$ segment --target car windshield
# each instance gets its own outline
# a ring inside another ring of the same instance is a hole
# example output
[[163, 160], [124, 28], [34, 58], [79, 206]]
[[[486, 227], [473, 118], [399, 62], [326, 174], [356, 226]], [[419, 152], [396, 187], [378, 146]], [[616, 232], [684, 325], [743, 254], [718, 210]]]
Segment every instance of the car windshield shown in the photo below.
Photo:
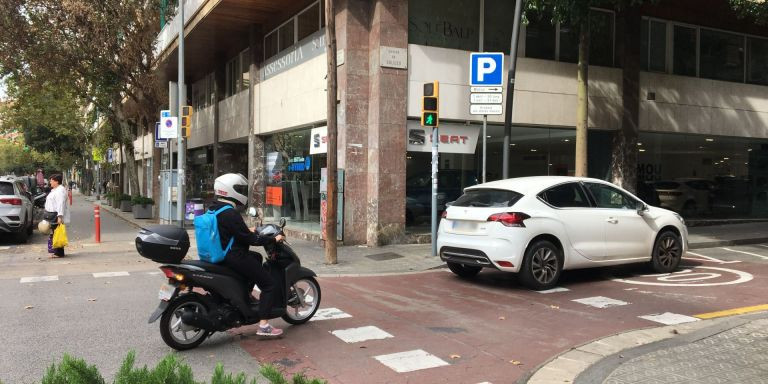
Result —
[[0, 195], [14, 195], [14, 189], [12, 183], [4, 182], [0, 182]]
[[517, 192], [507, 190], [493, 189], [473, 189], [465, 192], [464, 194], [451, 204], [452, 206], [467, 207], [512, 207], [523, 195]]

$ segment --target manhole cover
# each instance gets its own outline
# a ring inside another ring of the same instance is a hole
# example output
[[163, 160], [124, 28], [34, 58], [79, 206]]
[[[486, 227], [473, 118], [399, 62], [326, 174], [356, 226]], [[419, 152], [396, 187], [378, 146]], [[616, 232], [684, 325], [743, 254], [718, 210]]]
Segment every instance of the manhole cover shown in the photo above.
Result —
[[370, 255], [366, 255], [367, 258], [378, 261], [392, 260], [395, 259], [402, 258], [403, 256], [396, 253], [391, 252], [387, 252], [387, 253], [374, 254]]

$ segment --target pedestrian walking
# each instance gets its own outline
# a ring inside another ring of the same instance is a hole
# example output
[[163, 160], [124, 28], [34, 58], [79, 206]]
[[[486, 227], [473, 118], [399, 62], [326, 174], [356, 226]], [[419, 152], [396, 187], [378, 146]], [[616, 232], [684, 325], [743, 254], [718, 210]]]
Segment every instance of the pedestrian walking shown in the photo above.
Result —
[[61, 257], [65, 256], [64, 248], [53, 248], [53, 237], [57, 227], [63, 224], [68, 224], [70, 221], [70, 215], [67, 203], [67, 193], [66, 189], [62, 184], [62, 178], [61, 174], [55, 174], [50, 177], [51, 190], [46, 198], [44, 218], [50, 222], [52, 230], [49, 239], [49, 252], [54, 254], [52, 257]]

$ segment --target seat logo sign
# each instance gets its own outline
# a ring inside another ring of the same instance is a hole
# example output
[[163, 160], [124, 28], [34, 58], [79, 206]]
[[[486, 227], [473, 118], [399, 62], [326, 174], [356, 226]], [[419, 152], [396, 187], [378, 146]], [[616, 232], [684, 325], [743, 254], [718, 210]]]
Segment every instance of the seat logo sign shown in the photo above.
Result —
[[503, 53], [471, 53], [470, 58], [470, 86], [501, 86], [503, 82], [502, 79], [504, 57]]

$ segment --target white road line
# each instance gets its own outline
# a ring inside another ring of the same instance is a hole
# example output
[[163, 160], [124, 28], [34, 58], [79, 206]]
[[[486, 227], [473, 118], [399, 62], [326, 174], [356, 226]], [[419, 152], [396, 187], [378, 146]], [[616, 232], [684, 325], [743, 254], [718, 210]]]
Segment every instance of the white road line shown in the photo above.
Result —
[[722, 249], [728, 251], [740, 253], [757, 257], [768, 260], [768, 256], [761, 255], [754, 253], [743, 251], [735, 250], [728, 248], [724, 248], [724, 247], [720, 249]]
[[689, 252], [686, 253], [694, 255], [699, 257], [697, 258], [692, 258], [686, 257], [683, 259], [690, 260], [695, 260], [708, 261], [715, 262], [721, 264], [738, 263], [742, 261], [736, 260], [726, 261], [722, 260], [712, 257], [701, 254], [688, 251]]
[[570, 289], [562, 287], [558, 287], [554, 288], [546, 290], [537, 291], [538, 293], [545, 294], [553, 293], [570, 291]]
[[425, 369], [449, 365], [448, 363], [437, 357], [422, 350], [412, 350], [414, 351], [409, 351], [385, 355], [374, 356], [375, 359], [390, 368], [399, 373], [410, 372]]
[[667, 325], [673, 325], [692, 322], [701, 320], [697, 318], [684, 315], [667, 312], [661, 314], [655, 314], [640, 316], [638, 317], [640, 318], [659, 323]]
[[147, 272], [148, 275], [159, 275], [163, 273], [164, 272], [158, 271], [150, 271], [152, 272]]
[[129, 273], [124, 271], [120, 271], [122, 272], [109, 272], [93, 273], [93, 277], [96, 278], [114, 277], [123, 276], [129, 276]]
[[316, 321], [336, 319], [347, 318], [351, 318], [352, 316], [344, 312], [337, 308], [323, 308], [318, 310], [310, 321]]
[[579, 299], [572, 300], [572, 301], [598, 308], [606, 308], [614, 306], [622, 306], [630, 304], [630, 303], [601, 296], [597, 296], [595, 297], [591, 297]]
[[50, 276], [41, 276], [27, 277], [23, 277], [20, 279], [20, 283], [30, 283], [41, 282], [54, 281], [58, 281], [59, 277], [57, 275], [54, 275]]
[[9, 246], [0, 246], [0, 250], [8, 250], [12, 248]]
[[378, 340], [395, 337], [379, 328], [374, 326], [365, 326], [363, 327], [331, 331], [330, 333], [347, 343], [353, 343], [371, 340]]

